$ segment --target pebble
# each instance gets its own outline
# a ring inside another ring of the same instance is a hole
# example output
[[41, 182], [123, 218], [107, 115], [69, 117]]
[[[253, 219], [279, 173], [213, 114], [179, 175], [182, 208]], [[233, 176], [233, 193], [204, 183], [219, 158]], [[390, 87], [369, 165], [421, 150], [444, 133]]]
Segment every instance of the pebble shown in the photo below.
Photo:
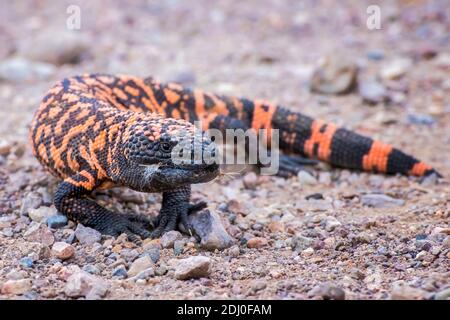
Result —
[[118, 278], [122, 279], [127, 278], [128, 274], [126, 269], [124, 265], [118, 265], [112, 272], [112, 277]]
[[86, 245], [90, 245], [100, 241], [101, 239], [101, 233], [98, 231], [94, 229], [87, 227], [86, 227], [79, 223], [75, 231], [75, 235], [76, 239], [80, 242], [80, 244]]
[[254, 294], [255, 293], [259, 291], [264, 290], [267, 286], [267, 282], [262, 280], [256, 280], [251, 283], [251, 290]]
[[29, 192], [31, 193], [27, 193], [25, 197], [23, 198], [22, 203], [20, 210], [20, 214], [23, 215], [29, 214], [28, 213], [30, 209], [35, 209], [41, 206], [41, 205], [43, 201], [42, 196], [40, 193], [36, 192]]
[[310, 247], [306, 249], [301, 252], [301, 256], [304, 257], [308, 257], [313, 255], [314, 253], [314, 249], [311, 247]]
[[303, 251], [308, 248], [312, 246], [314, 244], [315, 240], [311, 238], [300, 235], [295, 235], [291, 240], [291, 246], [294, 251], [299, 252]]
[[435, 124], [436, 122], [435, 118], [433, 116], [426, 114], [422, 114], [417, 113], [413, 114], [408, 114], [407, 117], [407, 122], [411, 124], [418, 125], [426, 125], [430, 126]]
[[319, 93], [328, 94], [342, 94], [351, 91], [356, 85], [358, 67], [352, 62], [348, 61], [342, 57], [331, 56], [322, 60], [320, 66], [316, 68], [312, 75], [311, 82], [311, 90]]
[[255, 189], [259, 183], [258, 178], [258, 177], [255, 172], [250, 172], [246, 174], [245, 175], [243, 179], [243, 184], [246, 189]]
[[229, 235], [224, 226], [221, 218], [216, 212], [206, 209], [199, 212], [194, 213], [189, 215], [189, 221], [193, 227], [196, 234], [200, 236], [201, 240], [200, 243], [200, 247], [207, 250], [212, 251], [217, 250], [215, 249], [222, 250], [228, 248], [234, 244], [235, 240]]
[[240, 255], [240, 251], [239, 246], [235, 245], [231, 247], [228, 251], [231, 256], [235, 258], [239, 256]]
[[42, 206], [40, 207], [35, 209], [31, 208], [28, 210], [28, 215], [31, 219], [32, 220], [39, 223], [44, 222], [51, 216], [56, 214], [57, 212], [56, 208], [54, 207], [48, 207]]
[[384, 57], [384, 52], [380, 50], [369, 50], [366, 55], [368, 59], [375, 61], [378, 61], [383, 59]]
[[310, 297], [316, 296], [320, 297], [325, 300], [345, 300], [345, 291], [342, 289], [331, 284], [329, 284], [325, 283], [325, 284], [318, 285], [308, 292], [308, 296], [312, 296]]
[[173, 248], [175, 241], [178, 240], [182, 239], [182, 235], [180, 232], [173, 230], [165, 233], [164, 233], [160, 239], [161, 246], [164, 248]]
[[436, 293], [434, 297], [435, 300], [449, 300], [450, 298], [450, 288], [446, 288], [448, 289], [445, 289]]
[[316, 185], [318, 180], [309, 173], [305, 171], [299, 171], [297, 175], [298, 181], [303, 185]]
[[372, 80], [373, 81], [362, 81], [360, 82], [358, 87], [359, 93], [363, 100], [364, 101], [370, 104], [375, 104], [383, 102], [387, 100], [388, 96], [387, 91], [384, 86], [380, 83], [376, 81]]
[[335, 217], [331, 216], [327, 216], [324, 221], [325, 230], [329, 232], [331, 232], [335, 230], [338, 227], [342, 225]]
[[13, 145], [14, 144], [9, 141], [2, 139], [0, 139], [0, 156], [7, 157], [10, 153], [13, 146]]
[[25, 82], [31, 81], [36, 79], [41, 80], [48, 79], [51, 75], [55, 73], [56, 69], [53, 65], [47, 63], [33, 62], [23, 58], [15, 57], [0, 62], [0, 80], [16, 83]]
[[73, 246], [65, 242], [55, 242], [53, 245], [51, 250], [53, 255], [58, 258], [62, 260], [66, 260], [69, 259], [74, 256], [75, 252], [75, 250]]
[[391, 299], [394, 300], [421, 300], [426, 298], [427, 292], [421, 289], [412, 287], [407, 284], [403, 281], [397, 281], [392, 285], [391, 294]]
[[435, 227], [431, 232], [432, 235], [441, 234], [450, 235], [450, 228], [446, 227]]
[[46, 223], [48, 227], [54, 229], [58, 229], [63, 227], [67, 225], [68, 221], [67, 217], [64, 215], [57, 214], [51, 216], [46, 219]]
[[412, 66], [412, 62], [410, 59], [406, 58], [399, 58], [388, 62], [383, 66], [381, 67], [380, 72], [380, 77], [385, 80], [394, 80], [398, 79], [407, 73], [407, 72]]
[[211, 270], [211, 258], [204, 256], [194, 256], [188, 258], [179, 260], [176, 266], [174, 275], [176, 279], [181, 280], [185, 280], [193, 278], [209, 277]]
[[100, 270], [97, 266], [90, 264], [83, 266], [82, 270], [88, 273], [96, 275], [100, 274], [101, 271]]
[[25, 258], [21, 258], [19, 262], [21, 266], [25, 267], [26, 268], [32, 268], [33, 266], [33, 260], [29, 257], [23, 257]]
[[156, 270], [156, 275], [161, 276], [165, 275], [168, 271], [168, 268], [164, 265], [160, 265]]
[[9, 280], [4, 283], [1, 288], [1, 292], [4, 294], [8, 294], [19, 295], [23, 294], [31, 290], [32, 284], [32, 283], [30, 279], [20, 279], [18, 280]]
[[159, 247], [154, 246], [147, 249], [146, 252], [154, 263], [158, 262], [158, 261], [160, 258], [160, 251]]
[[65, 295], [72, 298], [83, 297], [90, 300], [93, 299], [99, 299], [105, 296], [108, 290], [108, 286], [106, 281], [98, 277], [83, 271], [79, 271], [69, 276], [66, 283], [64, 290]]
[[151, 267], [139, 272], [134, 278], [133, 276], [133, 280], [145, 280], [155, 276], [155, 271], [153, 267]]
[[176, 240], [173, 245], [174, 255], [177, 256], [184, 252], [183, 251], [185, 245], [185, 241], [183, 240]]
[[268, 240], [262, 237], [253, 237], [247, 241], [247, 247], [250, 248], [260, 248], [265, 246], [268, 245]]
[[281, 233], [285, 231], [285, 227], [283, 223], [279, 221], [273, 221], [268, 224], [268, 229], [273, 233]]
[[449, 247], [450, 249], [450, 236], [447, 236], [443, 241], [442, 243], [444, 247], [448, 249]]
[[49, 228], [46, 225], [35, 222], [32, 222], [27, 230], [24, 234], [24, 236], [28, 241], [35, 242], [39, 242], [47, 246], [51, 246], [54, 243], [55, 239], [53, 234]]
[[404, 205], [405, 201], [401, 199], [396, 199], [386, 195], [382, 194], [366, 194], [361, 197], [361, 202], [362, 204], [370, 207], [379, 208], [390, 208]]
[[131, 278], [135, 276], [142, 271], [147, 269], [151, 267], [153, 267], [154, 264], [152, 260], [149, 255], [145, 255], [135, 260], [131, 265], [129, 269], [128, 274]]

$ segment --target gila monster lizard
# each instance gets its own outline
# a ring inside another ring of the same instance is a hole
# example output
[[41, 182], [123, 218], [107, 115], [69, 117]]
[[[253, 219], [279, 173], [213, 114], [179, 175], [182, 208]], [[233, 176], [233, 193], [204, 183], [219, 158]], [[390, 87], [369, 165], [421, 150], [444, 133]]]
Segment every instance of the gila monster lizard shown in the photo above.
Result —
[[[179, 221], [187, 230], [192, 231], [187, 218], [188, 213], [206, 207], [205, 203], [190, 204], [191, 184], [210, 181], [219, 174], [218, 164], [189, 164], [175, 165], [170, 159], [171, 150], [180, 138], [180, 132], [195, 142], [193, 121], [202, 120], [203, 129], [279, 129], [281, 150], [294, 155], [281, 155], [279, 175], [284, 176], [298, 172], [302, 165], [301, 156], [322, 160], [336, 166], [360, 170], [421, 176], [436, 172], [432, 167], [388, 145], [328, 123], [308, 117], [262, 100], [252, 100], [217, 95], [197, 90], [187, 89], [176, 83], [163, 84], [150, 77], [145, 79], [124, 75], [93, 74], [67, 78], [53, 86], [43, 100], [32, 121], [29, 137], [35, 157], [54, 175], [62, 179], [55, 194], [54, 203], [57, 209], [70, 219], [96, 229], [102, 233], [116, 236], [124, 232], [132, 239], [161, 236], [165, 232], [175, 229]], [[161, 212], [154, 221], [139, 215], [116, 214], [104, 208], [88, 197], [94, 189], [109, 188], [115, 186], [125, 186], [138, 191], [149, 192], [163, 192]], [[210, 140], [201, 137], [200, 143], [205, 147], [211, 144]]]

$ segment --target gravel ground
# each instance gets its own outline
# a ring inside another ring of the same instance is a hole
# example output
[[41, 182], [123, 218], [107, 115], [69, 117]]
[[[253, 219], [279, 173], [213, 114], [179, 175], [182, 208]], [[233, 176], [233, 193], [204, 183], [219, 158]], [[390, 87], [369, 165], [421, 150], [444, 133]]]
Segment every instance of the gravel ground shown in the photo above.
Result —
[[[0, 164], [0, 299], [70, 299], [74, 298], [183, 299], [344, 299], [450, 299], [450, 184], [448, 179], [420, 179], [351, 172], [322, 165], [287, 180], [247, 173], [227, 175], [211, 183], [194, 186], [193, 197], [208, 201], [211, 213], [203, 212], [215, 228], [199, 243], [174, 231], [159, 240], [147, 240], [139, 246], [123, 238], [101, 237], [93, 230], [63, 220], [51, 204], [57, 180], [45, 173], [32, 155], [27, 142], [27, 130], [34, 111], [52, 83], [66, 76], [87, 72], [127, 73], [142, 76], [152, 75], [164, 81], [173, 80], [224, 94], [266, 98], [312, 116], [325, 119], [391, 143], [433, 165], [446, 177], [450, 177], [450, 7], [446, 1], [381, 1], [381, 30], [369, 30], [366, 25], [368, 1], [349, 1], [345, 6], [335, 1], [171, 1], [109, 1], [108, 6], [98, 1], [3, 1], [0, 6]], [[98, 202], [118, 212], [134, 212], [156, 215], [161, 195], [146, 195], [124, 190], [111, 190], [97, 195]], [[66, 9], [75, 3], [81, 10], [81, 30], [68, 30]], [[317, 76], [337, 69], [329, 80]], [[200, 216], [196, 221], [201, 231]]]

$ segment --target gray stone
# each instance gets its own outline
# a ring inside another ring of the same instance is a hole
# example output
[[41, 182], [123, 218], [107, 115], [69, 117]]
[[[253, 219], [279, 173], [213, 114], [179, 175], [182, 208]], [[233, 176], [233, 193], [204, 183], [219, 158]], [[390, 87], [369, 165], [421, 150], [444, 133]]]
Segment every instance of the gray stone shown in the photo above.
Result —
[[61, 228], [67, 225], [68, 221], [67, 217], [63, 215], [57, 214], [55, 215], [50, 216], [46, 219], [46, 223], [49, 228], [56, 229]]
[[180, 240], [182, 237], [181, 233], [177, 231], [171, 231], [164, 233], [160, 239], [161, 246], [164, 248], [173, 248], [174, 244], [176, 240]]
[[181, 259], [176, 266], [174, 275], [176, 279], [183, 280], [194, 278], [208, 277], [210, 273], [211, 263], [211, 259], [205, 256], [195, 256], [184, 259]]
[[361, 81], [359, 84], [359, 93], [365, 102], [367, 102], [371, 104], [375, 104], [383, 102], [388, 98], [387, 90], [385, 88], [382, 84], [376, 81], [371, 80], [373, 81], [366, 80], [368, 81]]
[[296, 251], [296, 252], [300, 252], [310, 247], [312, 247], [315, 241], [314, 239], [310, 238], [300, 235], [295, 235], [291, 240], [291, 245], [292, 249]]
[[31, 208], [28, 210], [28, 214], [31, 219], [31, 220], [35, 221], [39, 223], [44, 222], [51, 216], [55, 215], [57, 212], [56, 208], [52, 206], [52, 207], [41, 206], [41, 207], [35, 209]]
[[382, 194], [366, 194], [361, 197], [361, 200], [362, 204], [370, 207], [379, 208], [390, 208], [404, 205], [405, 201], [401, 199], [396, 199], [386, 195]]
[[310, 297], [316, 296], [320, 297], [325, 300], [345, 300], [345, 291], [342, 289], [331, 284], [325, 283], [315, 287], [310, 291], [308, 292], [308, 296], [312, 296]]
[[145, 255], [135, 260], [130, 267], [128, 274], [131, 278], [135, 276], [142, 271], [147, 269], [151, 267], [153, 267], [154, 263], [148, 255]]
[[82, 271], [80, 271], [73, 274], [68, 278], [64, 289], [64, 293], [69, 297], [75, 298], [80, 297], [84, 297], [87, 299], [99, 299], [105, 296], [108, 290], [108, 286], [106, 282], [102, 279], [98, 277]]
[[127, 277], [128, 275], [126, 268], [122, 265], [119, 265], [114, 269], [112, 273], [112, 277], [123, 279]]
[[87, 227], [86, 227], [79, 223], [75, 231], [75, 236], [76, 238], [81, 244], [86, 245], [90, 245], [100, 241], [101, 239], [101, 233], [94, 229]]
[[48, 79], [56, 70], [54, 66], [46, 63], [32, 62], [22, 58], [17, 57], [13, 58], [7, 59], [0, 63], [0, 80], [19, 83], [20, 82], [30, 81], [36, 79]]
[[227, 248], [234, 244], [234, 239], [227, 233], [220, 217], [218, 214], [207, 209], [197, 212], [189, 215], [189, 221], [193, 227], [196, 234], [200, 236], [201, 240], [200, 243], [200, 247], [212, 251], [217, 249], [222, 250]]

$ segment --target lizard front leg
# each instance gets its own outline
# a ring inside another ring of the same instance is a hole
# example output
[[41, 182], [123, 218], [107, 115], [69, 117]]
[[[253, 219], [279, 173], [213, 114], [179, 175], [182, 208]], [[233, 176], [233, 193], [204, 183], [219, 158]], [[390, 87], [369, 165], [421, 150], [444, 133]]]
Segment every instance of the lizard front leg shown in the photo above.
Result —
[[155, 238], [159, 237], [164, 233], [175, 229], [178, 223], [180, 221], [186, 231], [187, 230], [191, 235], [194, 232], [192, 227], [188, 220], [188, 214], [202, 209], [207, 206], [205, 202], [201, 202], [194, 204], [190, 204], [191, 186], [189, 185], [171, 191], [163, 192], [162, 206], [160, 212], [155, 221], [156, 229], [152, 232], [151, 236]]
[[147, 230], [151, 225], [150, 219], [139, 215], [123, 215], [114, 213], [106, 209], [87, 197], [100, 183], [96, 178], [96, 173], [84, 170], [77, 174], [66, 179], [58, 185], [54, 200], [55, 206], [59, 212], [67, 216], [69, 219], [95, 229], [104, 234], [115, 236], [126, 233], [131, 241], [139, 241], [138, 236], [145, 238], [150, 237], [150, 232]]

